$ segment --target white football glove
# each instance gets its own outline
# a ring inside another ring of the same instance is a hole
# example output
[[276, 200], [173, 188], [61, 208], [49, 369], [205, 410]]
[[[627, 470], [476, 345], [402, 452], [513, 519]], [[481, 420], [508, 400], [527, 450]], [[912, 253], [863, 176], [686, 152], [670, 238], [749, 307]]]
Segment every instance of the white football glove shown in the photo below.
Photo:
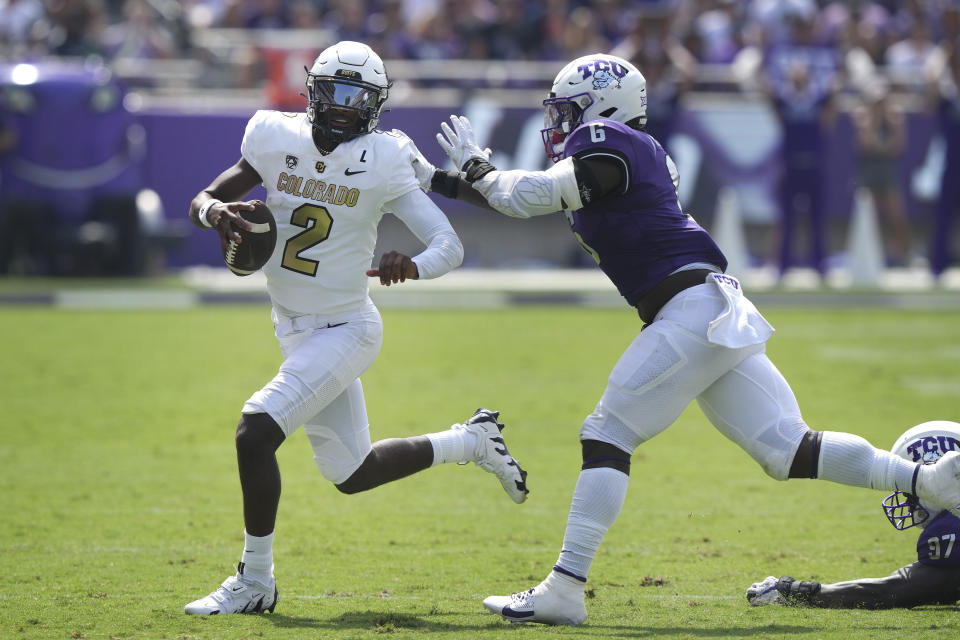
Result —
[[491, 153], [489, 149], [481, 149], [477, 143], [469, 120], [463, 116], [451, 115], [450, 118], [453, 128], [441, 122], [441, 133], [436, 134], [436, 139], [458, 170], [463, 170], [465, 163], [474, 158], [489, 159]]
[[761, 582], [752, 584], [746, 591], [746, 596], [750, 605], [755, 606], [763, 606], [773, 604], [783, 604], [781, 596], [777, 589], [779, 579], [773, 576], [769, 576]]
[[412, 166], [421, 189], [425, 192], [430, 192], [432, 180], [436, 167], [429, 162], [417, 148], [417, 155], [412, 161]]

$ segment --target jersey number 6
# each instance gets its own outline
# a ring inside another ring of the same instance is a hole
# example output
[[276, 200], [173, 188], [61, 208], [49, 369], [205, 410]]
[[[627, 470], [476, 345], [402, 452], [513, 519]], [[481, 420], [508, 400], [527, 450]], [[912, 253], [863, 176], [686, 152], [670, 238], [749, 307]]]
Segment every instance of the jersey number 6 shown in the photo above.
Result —
[[304, 204], [294, 210], [291, 216], [291, 224], [305, 229], [288, 239], [285, 245], [281, 264], [283, 268], [299, 273], [314, 277], [318, 269], [318, 261], [303, 258], [300, 254], [312, 247], [326, 240], [329, 236], [333, 220], [326, 208], [309, 204]]
[[589, 126], [591, 141], [595, 143], [599, 142], [603, 142], [605, 139], [605, 132], [603, 128], [603, 123], [598, 122], [594, 122], [589, 124]]

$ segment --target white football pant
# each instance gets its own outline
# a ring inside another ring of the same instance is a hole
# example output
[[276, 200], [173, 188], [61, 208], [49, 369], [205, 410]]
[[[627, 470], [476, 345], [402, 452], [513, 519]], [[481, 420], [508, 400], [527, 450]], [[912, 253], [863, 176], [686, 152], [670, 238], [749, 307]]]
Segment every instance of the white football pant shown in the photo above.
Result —
[[707, 283], [681, 291], [663, 307], [654, 322], [644, 328], [615, 365], [604, 393], [592, 414], [584, 422], [580, 437], [611, 443], [631, 453], [638, 446], [670, 426], [695, 398], [710, 421], [725, 436], [735, 442], [761, 465], [766, 473], [779, 480], [786, 479], [797, 447], [808, 428], [801, 417], [799, 406], [787, 382], [765, 354], [765, 341], [772, 330], [756, 309], [740, 292], [738, 283], [730, 276], [721, 276], [726, 282], [708, 277]]
[[276, 330], [284, 360], [276, 376], [244, 404], [242, 413], [267, 413], [274, 419], [288, 438], [302, 424], [313, 449], [315, 461], [323, 476], [335, 484], [345, 481], [361, 464], [372, 448], [363, 393], [359, 376], [375, 362], [382, 344], [382, 319], [371, 301], [366, 310], [334, 318], [315, 315], [286, 318], [272, 312]]

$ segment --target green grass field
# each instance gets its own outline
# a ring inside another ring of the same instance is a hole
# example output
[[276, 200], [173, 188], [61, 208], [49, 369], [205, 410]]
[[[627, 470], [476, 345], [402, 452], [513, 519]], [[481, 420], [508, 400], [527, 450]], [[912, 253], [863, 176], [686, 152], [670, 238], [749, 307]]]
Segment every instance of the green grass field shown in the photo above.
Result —
[[[675, 426], [637, 451], [625, 508], [592, 567], [586, 625], [577, 628], [511, 627], [483, 610], [482, 597], [534, 586], [555, 562], [579, 465], [578, 428], [602, 391], [608, 372], [640, 326], [629, 310], [580, 310], [552, 307], [481, 311], [384, 311], [386, 345], [364, 380], [373, 438], [421, 434], [464, 420], [480, 405], [501, 410], [510, 449], [529, 472], [530, 497], [525, 505], [512, 504], [493, 477], [471, 466], [446, 465], [358, 496], [341, 496], [317, 471], [302, 431], [285, 443], [279, 454], [285, 481], [274, 550], [281, 601], [274, 615], [200, 618], [183, 615], [183, 603], [210, 592], [230, 573], [242, 550], [242, 523], [232, 438], [240, 405], [275, 372], [279, 357], [265, 307], [235, 307], [187, 311], [85, 312], [2, 307], [0, 486], [4, 514], [0, 518], [0, 638], [437, 638], [871, 638], [951, 638], [960, 633], [960, 609], [945, 606], [890, 612], [749, 608], [742, 593], [752, 581], [773, 574], [829, 581], [886, 574], [915, 558], [916, 533], [893, 531], [880, 510], [881, 493], [811, 481], [774, 482], [739, 449], [716, 433], [694, 405]], [[791, 383], [812, 427], [856, 432], [885, 449], [909, 426], [930, 419], [960, 419], [960, 312], [819, 309], [768, 311], [777, 331], [767, 350]]]

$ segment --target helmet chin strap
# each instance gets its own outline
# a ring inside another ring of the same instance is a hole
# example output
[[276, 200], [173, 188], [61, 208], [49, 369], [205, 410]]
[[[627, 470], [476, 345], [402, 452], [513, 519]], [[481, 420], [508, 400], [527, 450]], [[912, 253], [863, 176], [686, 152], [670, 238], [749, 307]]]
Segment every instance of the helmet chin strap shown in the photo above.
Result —
[[322, 132], [315, 126], [312, 127], [312, 139], [318, 151], [325, 155], [331, 153], [339, 145], [339, 141], [335, 141], [323, 136]]

